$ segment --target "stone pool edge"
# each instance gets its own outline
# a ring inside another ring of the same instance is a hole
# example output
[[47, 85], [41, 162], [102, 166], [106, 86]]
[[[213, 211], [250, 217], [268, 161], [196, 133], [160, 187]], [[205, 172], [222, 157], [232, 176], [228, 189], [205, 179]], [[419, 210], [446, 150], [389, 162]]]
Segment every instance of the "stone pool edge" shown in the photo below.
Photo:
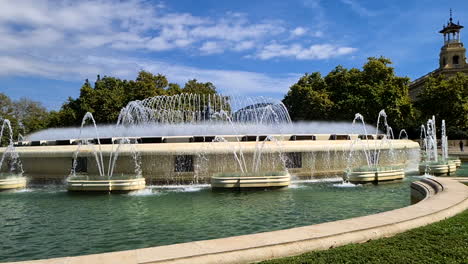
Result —
[[411, 190], [423, 195], [418, 203], [402, 208], [371, 215], [307, 226], [275, 231], [208, 240], [131, 250], [79, 256], [17, 262], [23, 264], [33, 264], [52, 263], [56, 264], [91, 263], [120, 263], [124, 264], [149, 263], [247, 263], [276, 258], [296, 255], [315, 250], [323, 250], [351, 243], [359, 243], [390, 236], [418, 227], [442, 220], [468, 209], [468, 187], [456, 180], [444, 178], [432, 178], [415, 182], [412, 186]]

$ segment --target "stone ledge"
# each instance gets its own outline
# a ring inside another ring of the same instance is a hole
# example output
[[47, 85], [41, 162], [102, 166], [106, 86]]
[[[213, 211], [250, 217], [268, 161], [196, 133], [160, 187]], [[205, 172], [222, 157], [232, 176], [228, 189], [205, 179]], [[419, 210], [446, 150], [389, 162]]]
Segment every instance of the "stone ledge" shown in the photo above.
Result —
[[407, 207], [372, 215], [313, 225], [283, 230], [239, 236], [140, 249], [81, 256], [19, 262], [25, 264], [55, 263], [59, 264], [88, 263], [120, 263], [125, 264], [148, 263], [246, 263], [301, 254], [310, 251], [327, 249], [351, 243], [359, 243], [390, 236], [418, 227], [445, 219], [463, 211], [468, 208], [468, 187], [456, 181], [438, 178], [436, 179], [426, 179], [417, 184], [421, 192], [426, 192], [425, 199], [418, 203]]

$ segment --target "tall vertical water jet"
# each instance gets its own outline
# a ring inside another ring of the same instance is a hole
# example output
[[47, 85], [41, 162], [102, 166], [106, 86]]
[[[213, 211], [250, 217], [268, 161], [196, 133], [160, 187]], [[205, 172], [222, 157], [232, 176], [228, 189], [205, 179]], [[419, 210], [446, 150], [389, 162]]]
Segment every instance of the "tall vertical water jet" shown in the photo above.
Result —
[[456, 164], [453, 160], [449, 160], [448, 155], [448, 139], [446, 135], [445, 120], [442, 120], [441, 131], [441, 155], [439, 158], [438, 151], [438, 144], [436, 133], [436, 123], [435, 116], [432, 116], [432, 118], [428, 120], [426, 128], [425, 129], [423, 125], [421, 128], [421, 137], [424, 136], [422, 142], [424, 150], [424, 157], [423, 161], [419, 164], [419, 170], [421, 174], [442, 175], [450, 175], [456, 171]]
[[[4, 137], [5, 130], [8, 134], [7, 145], [4, 149], [0, 161], [0, 190], [23, 188], [26, 186], [26, 179], [23, 175], [23, 170], [21, 161], [17, 152], [14, 146], [13, 136], [13, 132], [10, 121], [8, 119], [4, 119], [1, 126], [0, 135], [0, 148], [2, 145], [2, 141]], [[6, 166], [3, 165], [6, 163]]]

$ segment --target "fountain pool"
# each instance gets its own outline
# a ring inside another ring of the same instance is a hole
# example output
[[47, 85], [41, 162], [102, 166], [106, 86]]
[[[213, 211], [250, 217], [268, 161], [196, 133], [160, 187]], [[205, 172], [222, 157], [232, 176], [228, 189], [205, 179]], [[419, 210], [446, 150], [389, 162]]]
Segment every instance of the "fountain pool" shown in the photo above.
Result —
[[[343, 183], [341, 177], [347, 168], [369, 165], [369, 156], [382, 167], [393, 166], [415, 171], [419, 160], [419, 144], [413, 141], [380, 134], [377, 128], [375, 134], [364, 134], [349, 123], [344, 125], [331, 123], [319, 126], [314, 123], [293, 124], [282, 103], [265, 100], [251, 100], [231, 101], [230, 97], [219, 96], [204, 98], [188, 95], [170, 98], [159, 97], [133, 102], [123, 109], [117, 125], [106, 125], [103, 132], [98, 126], [47, 130], [26, 136], [24, 140], [15, 144], [15, 149], [21, 160], [29, 186], [25, 189], [0, 193], [0, 233], [7, 234], [0, 249], [0, 261], [26, 260], [116, 251], [270, 231], [332, 221], [377, 213], [407, 206], [410, 202], [410, 183], [418, 177], [409, 176], [400, 182], [366, 186]], [[219, 191], [207, 184], [219, 178], [223, 180], [232, 175], [259, 177], [286, 176], [283, 182], [288, 188], [273, 190], [260, 189], [253, 191]], [[76, 178], [92, 185], [97, 180], [115, 181], [129, 178], [139, 181], [142, 190], [116, 195], [105, 193], [84, 194], [67, 192], [64, 183], [68, 183], [69, 191]], [[92, 114], [86, 114], [83, 123], [88, 117], [92, 121]], [[370, 156], [369, 145], [375, 153]]]
[[149, 186], [146, 190], [117, 195], [89, 195], [66, 192], [63, 186], [46, 185], [34, 186], [24, 190], [0, 192], [0, 199], [0, 233], [5, 234], [0, 249], [0, 262], [26, 260], [97, 253], [139, 248], [269, 231], [290, 228], [372, 214], [410, 205], [409, 188], [413, 177], [407, 177], [403, 182], [378, 185], [364, 185], [351, 188], [342, 188], [336, 187], [337, 178], [326, 181], [309, 181], [293, 182], [288, 189], [235, 192], [213, 192], [209, 185], [161, 186]]

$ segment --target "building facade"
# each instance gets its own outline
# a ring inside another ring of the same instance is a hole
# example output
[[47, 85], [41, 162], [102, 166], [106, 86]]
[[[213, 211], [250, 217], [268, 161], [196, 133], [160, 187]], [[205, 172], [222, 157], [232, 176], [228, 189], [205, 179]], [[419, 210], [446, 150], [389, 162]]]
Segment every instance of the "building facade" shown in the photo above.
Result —
[[417, 100], [417, 97], [421, 92], [424, 87], [426, 79], [430, 76], [436, 76], [442, 74], [446, 76], [452, 76], [460, 72], [464, 73], [468, 75], [468, 65], [466, 61], [466, 51], [460, 37], [460, 32], [463, 27], [459, 22], [455, 23], [453, 22], [452, 13], [450, 10], [450, 18], [448, 23], [438, 32], [444, 36], [444, 44], [441, 49], [439, 56], [439, 68], [413, 81], [410, 85], [409, 90], [410, 96], [413, 100]]

